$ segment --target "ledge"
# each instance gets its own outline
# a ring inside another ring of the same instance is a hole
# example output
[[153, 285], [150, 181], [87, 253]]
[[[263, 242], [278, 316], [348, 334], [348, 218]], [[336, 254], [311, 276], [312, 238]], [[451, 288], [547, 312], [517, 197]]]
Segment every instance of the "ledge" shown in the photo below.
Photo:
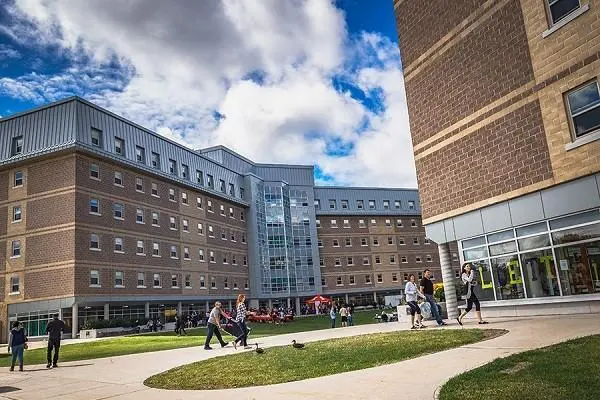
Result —
[[587, 134], [575, 140], [571, 143], [566, 144], [565, 146], [565, 150], [568, 151], [572, 150], [585, 145], [591, 143], [595, 141], [600, 140], [600, 130]]

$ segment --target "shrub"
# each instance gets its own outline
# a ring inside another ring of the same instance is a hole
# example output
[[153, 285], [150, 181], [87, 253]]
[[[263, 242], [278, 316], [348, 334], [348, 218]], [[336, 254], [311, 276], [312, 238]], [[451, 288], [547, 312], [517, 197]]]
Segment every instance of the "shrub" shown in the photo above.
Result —
[[94, 329], [99, 329], [119, 327], [128, 328], [135, 327], [139, 325], [145, 325], [149, 319], [145, 318], [142, 318], [134, 320], [127, 319], [115, 318], [116, 319], [104, 320], [86, 320], [81, 328], [85, 330]]

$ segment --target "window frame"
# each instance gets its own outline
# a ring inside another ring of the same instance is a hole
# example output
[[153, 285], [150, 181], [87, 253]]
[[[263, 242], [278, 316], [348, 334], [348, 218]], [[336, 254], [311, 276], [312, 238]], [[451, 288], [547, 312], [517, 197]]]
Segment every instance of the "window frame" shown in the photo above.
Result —
[[600, 84], [597, 78], [586, 81], [586, 82], [571, 89], [564, 93], [564, 101], [571, 134], [571, 139], [573, 143], [576, 142], [583, 141], [595, 134], [600, 133], [600, 125], [589, 131], [577, 136], [576, 128], [574, 118], [596, 109], [600, 106], [600, 102], [592, 106], [587, 106], [584, 110], [580, 111], [575, 114], [572, 113], [569, 99], [569, 95], [585, 88], [588, 86], [595, 84], [597, 92], [600, 96]]

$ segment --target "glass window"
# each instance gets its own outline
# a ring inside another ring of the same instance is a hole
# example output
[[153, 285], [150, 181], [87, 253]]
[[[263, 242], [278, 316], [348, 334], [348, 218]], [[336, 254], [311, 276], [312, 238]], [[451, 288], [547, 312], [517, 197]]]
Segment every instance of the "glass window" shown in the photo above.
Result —
[[329, 208], [331, 209], [335, 209], [336, 207], [336, 200], [329, 200]]
[[539, 223], [519, 228], [516, 229], [517, 237], [521, 237], [531, 235], [538, 233], [546, 232], [547, 230], [547, 226], [545, 222], [541, 222], [543, 223]]
[[363, 209], [364, 207], [364, 201], [362, 200], [357, 200], [357, 209]]
[[410, 210], [414, 210], [415, 208], [415, 202], [413, 201], [408, 201], [408, 205]]
[[399, 200], [395, 200], [394, 202], [394, 206], [396, 209], [400, 209], [401, 207], [401, 201]]
[[558, 260], [558, 267], [563, 291], [563, 295], [568, 295], [587, 294], [600, 292], [600, 241], [597, 241], [589, 243], [562, 247], [555, 249]]
[[153, 277], [153, 286], [158, 288], [161, 287], [161, 276], [158, 274], [154, 274]]
[[519, 261], [516, 255], [512, 256], [500, 257], [491, 259], [491, 264], [493, 272], [496, 291], [497, 300], [507, 300], [524, 298], [525, 296]]
[[123, 180], [122, 173], [120, 172], [115, 172], [114, 175], [114, 184], [119, 186], [123, 186]]
[[521, 255], [521, 262], [527, 295], [528, 298], [534, 298], [554, 296], [560, 296], [560, 291], [556, 274], [556, 269], [552, 251], [548, 249], [524, 254]]
[[580, 0], [547, 0], [551, 22], [553, 25], [561, 20], [580, 7]]
[[486, 244], [484, 236], [462, 241], [462, 249], [466, 249], [479, 246]]
[[136, 187], [136, 191], [140, 192], [144, 192], [143, 179], [139, 177], [136, 177], [135, 183]]
[[488, 243], [494, 243], [514, 238], [514, 233], [513, 229], [505, 231], [496, 233], [488, 235]]
[[225, 181], [221, 179], [219, 181], [219, 190], [224, 193], [226, 192], [226, 190]]
[[177, 175], [177, 164], [175, 160], [171, 159], [169, 159], [168, 162], [168, 169], [170, 174], [173, 175]]
[[23, 176], [24, 176], [22, 171], [16, 171], [14, 175], [14, 187], [18, 187], [23, 185]]
[[189, 166], [182, 164], [182, 178], [186, 180], [189, 180], [190, 177], [189, 172]]
[[94, 128], [91, 128], [91, 144], [97, 147], [102, 147], [102, 131]]
[[552, 233], [552, 239], [555, 245], [560, 244], [570, 243], [578, 241], [587, 240], [595, 238], [600, 237], [600, 224], [594, 224], [590, 225], [564, 230]]
[[96, 234], [91, 234], [90, 239], [90, 249], [100, 249], [99, 236]]
[[204, 179], [203, 172], [199, 170], [196, 170], [196, 180], [199, 185], [203, 186], [204, 184]]
[[115, 271], [115, 287], [123, 287], [123, 272], [121, 271]]
[[115, 203], [113, 207], [114, 213], [114, 218], [119, 219], [123, 219], [123, 205], [119, 203]]
[[22, 154], [23, 150], [23, 136], [17, 136], [19, 137], [14, 137], [12, 140], [12, 154], [10, 155], [14, 156]]
[[17, 206], [13, 207], [13, 220], [14, 222], [18, 222], [22, 220], [22, 211], [21, 206]]
[[550, 221], [550, 229], [553, 230], [564, 228], [596, 221], [600, 221], [600, 213], [597, 209], [592, 211], [590, 211], [573, 215]]
[[341, 200], [341, 205], [342, 209], [348, 209], [348, 200]]
[[376, 208], [376, 204], [375, 200], [369, 200], [368, 205], [369, 203], [369, 209], [374, 209]]
[[137, 275], [137, 286], [140, 287], [145, 287], [145, 275], [143, 272], [139, 272]]
[[90, 167], [90, 177], [95, 179], [99, 179], [99, 168], [97, 164], [91, 164]]
[[515, 242], [513, 241], [509, 241], [511, 242], [508, 242], [492, 245], [489, 246], [489, 251], [491, 256], [496, 256], [504, 254], [517, 252], [517, 246]]
[[145, 164], [146, 161], [145, 150], [144, 148], [140, 146], [136, 146], [136, 161], [139, 163]]
[[156, 169], [160, 169], [161, 167], [160, 156], [158, 153], [152, 152], [151, 156], [152, 160], [151, 159], [152, 165], [152, 167]]
[[125, 156], [125, 141], [122, 139], [115, 137], [115, 153], [121, 156]]
[[383, 208], [385, 209], [389, 209], [390, 205], [390, 204], [389, 200], [384, 200], [383, 203]]
[[93, 286], [98, 286], [100, 285], [99, 276], [99, 272], [95, 270], [91, 270], [93, 271], [90, 271], [90, 285]]
[[550, 246], [550, 238], [549, 234], [545, 233], [546, 234], [526, 238], [518, 240], [519, 248], [520, 251], [531, 250], [539, 248], [546, 247]]
[[12, 243], [12, 257], [20, 257], [21, 255], [21, 245], [20, 240], [13, 240]]
[[212, 189], [214, 189], [214, 179], [212, 175], [208, 174], [206, 175], [207, 181], [207, 186]]
[[144, 242], [142, 241], [137, 241], [136, 248], [136, 254], [144, 255]]
[[151, 195], [157, 197], [159, 197], [158, 192], [158, 187], [156, 183], [152, 183], [151, 186]]
[[89, 212], [92, 213], [99, 213], [99, 201], [96, 199], [90, 199], [89, 204]]

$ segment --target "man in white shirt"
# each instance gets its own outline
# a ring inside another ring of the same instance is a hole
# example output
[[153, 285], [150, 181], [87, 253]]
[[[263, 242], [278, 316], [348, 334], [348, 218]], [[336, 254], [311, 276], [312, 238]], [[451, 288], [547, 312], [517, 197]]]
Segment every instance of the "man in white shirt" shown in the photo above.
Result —
[[348, 326], [347, 323], [348, 310], [347, 310], [346, 306], [342, 306], [339, 311], [341, 318], [341, 325], [342, 327], [346, 327]]
[[208, 331], [205, 343], [204, 350], [213, 350], [210, 346], [210, 342], [214, 333], [215, 337], [216, 336], [222, 347], [228, 346], [228, 342], [224, 342], [220, 333], [219, 328], [221, 328], [220, 320], [223, 313], [221, 309], [221, 303], [217, 301], [214, 307], [210, 312], [207, 325]]

